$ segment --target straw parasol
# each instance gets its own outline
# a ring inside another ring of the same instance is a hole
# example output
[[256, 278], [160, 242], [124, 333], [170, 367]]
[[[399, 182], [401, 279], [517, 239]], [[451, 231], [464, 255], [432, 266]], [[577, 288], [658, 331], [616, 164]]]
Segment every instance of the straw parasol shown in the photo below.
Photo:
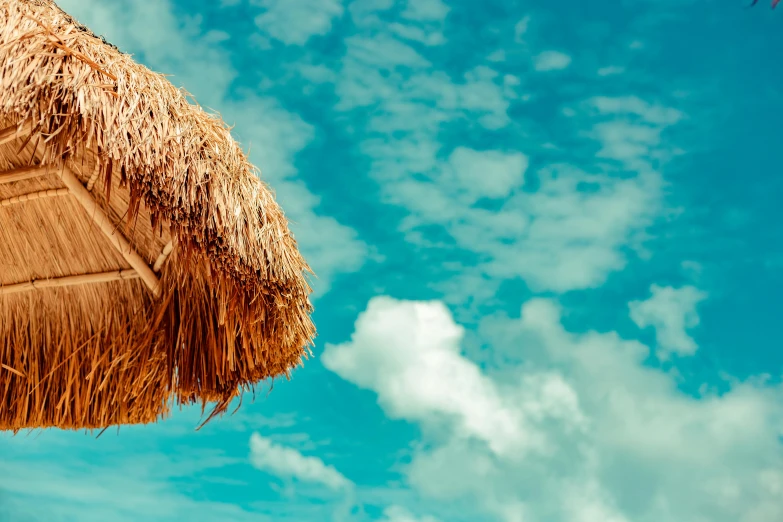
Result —
[[152, 422], [167, 414], [172, 404], [215, 403], [214, 413], [223, 412], [231, 400], [262, 379], [289, 374], [308, 353], [314, 334], [306, 266], [280, 208], [221, 120], [189, 102], [186, 94], [81, 26], [49, 0], [0, 0], [0, 431], [42, 427], [89, 428]]

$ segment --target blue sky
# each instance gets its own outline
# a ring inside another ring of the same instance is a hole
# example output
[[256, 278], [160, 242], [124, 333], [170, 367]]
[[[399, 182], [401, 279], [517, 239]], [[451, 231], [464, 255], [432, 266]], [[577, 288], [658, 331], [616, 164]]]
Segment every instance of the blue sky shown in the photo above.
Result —
[[779, 131], [783, 110], [779, 13], [762, 4], [747, 10], [743, 1], [673, 0], [611, 2], [320, 0], [127, 1], [61, 0], [58, 4], [84, 23], [224, 116], [287, 212], [302, 249], [317, 273], [315, 319], [320, 333], [313, 360], [251, 403], [195, 433], [200, 411], [186, 410], [156, 425], [90, 434], [49, 431], [0, 437], [0, 521], [235, 521], [766, 522], [783, 519], [783, 356], [780, 329], [783, 257]]

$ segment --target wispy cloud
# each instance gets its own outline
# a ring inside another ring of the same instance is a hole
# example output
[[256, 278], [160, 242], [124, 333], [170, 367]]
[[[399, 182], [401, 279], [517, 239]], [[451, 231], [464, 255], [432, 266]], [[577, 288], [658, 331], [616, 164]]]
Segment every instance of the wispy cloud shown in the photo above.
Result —
[[333, 21], [343, 14], [342, 0], [253, 0], [252, 4], [259, 6], [263, 11], [255, 17], [255, 23], [262, 32], [262, 36], [268, 36], [289, 45], [304, 45], [311, 37], [326, 34], [331, 30]]
[[[235, 504], [193, 497], [190, 493], [208, 487], [210, 471], [239, 463], [239, 459], [228, 457], [212, 450], [197, 449], [197, 458], [179, 458], [160, 451], [149, 451], [137, 446], [129, 458], [124, 458], [121, 451], [98, 450], [94, 437], [87, 438], [93, 447], [75, 442], [71, 436], [68, 444], [58, 443], [51, 437], [46, 437], [46, 442], [39, 445], [33, 456], [0, 459], [0, 489], [5, 497], [0, 508], [0, 519], [27, 521], [47, 520], [55, 522], [77, 520], [88, 522], [107, 521], [130, 522], [142, 519], [154, 522], [166, 522], [181, 518], [201, 522], [216, 520], [259, 521], [270, 520], [260, 513], [245, 509]], [[123, 443], [128, 444], [139, 439], [129, 438]]]
[[[534, 173], [528, 169], [530, 155], [544, 150], [543, 145], [522, 139], [519, 150], [477, 148], [441, 141], [440, 134], [446, 128], [458, 128], [473, 120], [486, 132], [510, 128], [509, 108], [517, 97], [513, 84], [487, 65], [478, 65], [462, 78], [453, 78], [415, 48], [388, 31], [380, 20], [383, 10], [373, 10], [371, 2], [359, 1], [358, 35], [347, 39], [347, 52], [337, 78], [338, 110], [376, 108], [368, 120], [359, 150], [372, 159], [371, 175], [379, 182], [388, 201], [403, 208], [410, 214], [399, 224], [408, 241], [428, 247], [475, 253], [479, 260], [478, 268], [465, 268], [464, 274], [479, 270], [474, 276], [499, 280], [520, 277], [536, 290], [564, 291], [593, 287], [604, 282], [608, 274], [626, 266], [623, 248], [632, 236], [651, 224], [660, 207], [662, 177], [652, 165], [668, 155], [668, 145], [661, 140], [663, 130], [679, 121], [679, 111], [634, 97], [592, 97], [576, 107], [573, 131], [588, 145], [587, 137], [600, 145], [596, 160], [587, 159], [581, 166], [564, 159], [539, 166]], [[522, 188], [531, 179], [539, 186], [535, 192]], [[617, 175], [628, 169], [639, 172], [635, 177]], [[443, 241], [444, 231], [451, 241]]]
[[621, 74], [625, 72], [625, 68], [618, 66], [605, 66], [607, 67], [602, 67], [598, 69], [597, 74], [600, 76], [610, 76], [617, 75]]
[[381, 518], [379, 522], [440, 522], [435, 517], [429, 516], [417, 517], [404, 508], [399, 506], [392, 506], [385, 509], [383, 513], [383, 518]]
[[270, 439], [263, 437], [255, 432], [250, 439], [250, 461], [254, 467], [280, 477], [293, 478], [301, 481], [321, 484], [335, 490], [342, 490], [350, 487], [352, 483], [333, 467], [325, 464], [320, 458], [312, 456], [306, 456], [294, 449], [277, 444]]

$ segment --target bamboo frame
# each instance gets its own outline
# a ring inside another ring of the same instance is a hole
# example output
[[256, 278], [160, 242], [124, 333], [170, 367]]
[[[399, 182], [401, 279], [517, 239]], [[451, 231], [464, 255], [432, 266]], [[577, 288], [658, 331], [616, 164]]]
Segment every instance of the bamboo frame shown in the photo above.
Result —
[[53, 166], [48, 165], [33, 165], [35, 166], [22, 167], [1, 172], [0, 173], [0, 184], [5, 184], [39, 177], [54, 172]]
[[52, 189], [24, 194], [12, 197], [4, 200], [0, 200], [0, 208], [10, 206], [16, 204], [39, 199], [67, 195], [71, 192], [66, 188], [59, 188], [57, 189]]
[[169, 241], [164, 247], [161, 253], [156, 260], [153, 266], [152, 270], [157, 273], [161, 270], [163, 265], [169, 256], [173, 249], [173, 242]]
[[33, 280], [26, 282], [3, 286], [0, 286], [0, 296], [32, 290], [98, 283], [122, 280], [127, 280], [140, 278], [139, 273], [133, 269], [125, 269], [123, 270], [69, 276], [47, 279]]
[[92, 191], [92, 190], [100, 175], [100, 169], [96, 168], [94, 172], [91, 177], [90, 177], [86, 186], [86, 187], [88, 191]]
[[129, 241], [117, 230], [115, 225], [106, 213], [93, 198], [90, 193], [67, 166], [62, 166], [60, 173], [62, 181], [115, 248], [138, 274], [155, 297], [160, 297], [160, 286], [158, 277], [144, 260], [133, 248]]

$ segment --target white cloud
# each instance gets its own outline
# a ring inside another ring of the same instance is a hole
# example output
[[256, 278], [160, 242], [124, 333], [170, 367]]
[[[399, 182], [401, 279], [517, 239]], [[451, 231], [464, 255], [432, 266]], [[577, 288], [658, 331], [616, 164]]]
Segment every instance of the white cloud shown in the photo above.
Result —
[[[234, 132], [246, 151], [250, 146], [250, 159], [262, 170], [262, 178], [271, 185], [288, 218], [299, 245], [318, 277], [314, 282], [316, 297], [328, 291], [334, 278], [340, 273], [357, 271], [367, 258], [367, 246], [357, 238], [356, 232], [331, 217], [318, 214], [316, 210], [320, 200], [298, 178], [295, 157], [315, 136], [315, 129], [295, 114], [284, 108], [275, 100], [244, 92], [241, 99], [234, 98], [230, 92], [232, 83], [238, 75], [225, 51], [201, 35], [199, 27], [180, 23], [168, 2], [135, 2], [121, 1], [108, 3], [82, 0], [64, 0], [57, 3], [97, 33], [102, 34], [124, 51], [136, 53], [150, 67], [173, 75], [172, 82], [183, 85], [194, 94], [201, 105], [218, 109], [228, 123], [235, 126]], [[320, 9], [328, 3], [317, 2]]]
[[253, 4], [260, 6], [264, 11], [255, 17], [255, 23], [258, 28], [272, 37], [288, 45], [305, 45], [311, 37], [326, 34], [330, 31], [334, 20], [342, 16], [344, 10], [341, 0], [254, 0]]
[[446, 41], [441, 31], [433, 31], [422, 27], [418, 27], [396, 23], [392, 23], [387, 27], [390, 31], [402, 40], [409, 40], [422, 43], [429, 46], [443, 45]]
[[440, 522], [436, 518], [431, 516], [417, 517], [404, 508], [399, 506], [390, 506], [383, 511], [383, 518], [378, 522]]
[[602, 114], [618, 115], [626, 115], [631, 114], [641, 117], [651, 125], [671, 125], [677, 123], [683, 116], [681, 112], [675, 109], [655, 104], [652, 104], [635, 96], [610, 97], [602, 96], [595, 96], [588, 101]]
[[445, 307], [436, 303], [401, 303], [388, 298], [375, 298], [357, 320], [355, 333], [349, 343], [338, 345], [328, 345], [321, 359], [324, 366], [361, 387], [378, 390], [379, 400], [393, 417], [424, 421], [436, 412], [457, 418], [466, 432], [501, 447], [520, 436], [518, 423], [505, 408], [497, 391], [492, 384], [482, 377], [478, 368], [459, 355], [459, 343], [464, 331], [454, 323]]
[[692, 355], [696, 352], [698, 347], [696, 343], [685, 330], [697, 327], [700, 321], [696, 306], [706, 298], [707, 294], [692, 286], [684, 286], [680, 288], [654, 286], [650, 287], [651, 297], [643, 301], [634, 301], [629, 304], [631, 318], [640, 328], [655, 327], [657, 343], [663, 355], [673, 352], [679, 355]]
[[[486, 318], [481, 329], [504, 367], [482, 369], [459, 352], [460, 330], [442, 305], [375, 298], [358, 320], [350, 342], [326, 348], [324, 363], [341, 376], [378, 394], [379, 403], [393, 417], [401, 417], [427, 427], [444, 413], [452, 419], [451, 430], [425, 430], [425, 443], [416, 449], [406, 472], [408, 483], [434, 505], [458, 503], [466, 516], [481, 520], [488, 515], [505, 522], [534, 520], [596, 522], [677, 522], [683, 520], [708, 520], [712, 522], [765, 522], [783, 517], [779, 496], [783, 483], [783, 455], [779, 438], [783, 431], [783, 390], [758, 382], [736, 383], [725, 394], [690, 397], [678, 390], [672, 376], [643, 364], [649, 350], [639, 342], [621, 339], [615, 332], [571, 334], [562, 327], [559, 307], [551, 300], [535, 299], [524, 304], [520, 319]], [[546, 442], [534, 445], [514, 444], [505, 438], [516, 430], [516, 436]]]
[[[777, 439], [780, 389], [740, 383], [725, 395], [694, 398], [679, 392], [672, 377], [643, 365], [649, 349], [614, 333], [573, 335], [563, 331], [557, 306], [549, 301], [532, 301], [525, 306], [521, 320], [486, 321], [480, 338], [488, 353], [481, 366], [465, 356], [451, 315], [438, 303], [414, 303], [375, 298], [358, 320], [351, 341], [326, 347], [324, 366], [360, 387], [374, 391], [386, 415], [422, 425], [425, 438], [407, 469], [407, 482], [426, 498], [466, 508], [465, 516], [482, 519], [489, 515], [505, 522], [535, 520], [636, 522], [694, 520], [762, 522], [759, 513], [781, 515], [773, 493], [781, 463]], [[658, 169], [672, 153], [662, 134], [685, 115], [657, 101], [631, 96], [593, 96], [573, 108], [574, 135], [598, 152], [577, 165], [570, 155], [527, 169], [527, 161], [541, 149], [533, 140], [520, 140], [520, 150], [479, 150], [464, 143], [447, 148], [440, 141], [440, 132], [470, 120], [485, 128], [509, 130], [509, 101], [500, 76], [486, 66], [473, 71], [469, 78], [455, 78], [435, 67], [425, 50], [412, 48], [374, 22], [366, 33], [350, 41], [337, 86], [341, 110], [373, 106], [361, 150], [373, 159], [371, 174], [380, 184], [386, 200], [410, 212], [400, 228], [411, 242], [445, 251], [450, 243], [428, 237], [425, 231], [439, 225], [462, 252], [476, 254], [481, 263], [445, 284], [449, 300], [463, 307], [470, 298], [491, 302], [496, 282], [521, 277], [533, 290], [562, 292], [601, 285], [609, 274], [626, 266], [624, 251], [660, 214], [664, 181]], [[501, 201], [491, 212], [475, 206], [476, 198], [487, 197], [486, 181]], [[741, 494], [715, 508], [715, 491], [740, 487]], [[498, 168], [516, 154], [525, 158], [525, 168]], [[537, 183], [537, 190], [520, 190], [526, 173]], [[460, 183], [469, 172], [483, 174], [471, 184]], [[752, 489], [763, 481], [767, 490]], [[455, 165], [466, 173], [461, 179]]]
[[516, 23], [514, 29], [514, 38], [515, 42], [519, 43], [523, 42], [525, 36], [528, 31], [530, 22], [530, 16], [525, 16]]
[[[432, 173], [432, 181], [424, 182], [408, 179], [389, 179], [386, 185], [395, 201], [407, 207], [412, 213], [403, 223], [404, 229], [413, 230], [420, 226], [440, 223], [464, 250], [482, 254], [487, 260], [479, 269], [493, 278], [523, 278], [536, 290], [566, 291], [577, 288], [589, 288], [602, 283], [609, 272], [620, 269], [626, 264], [620, 248], [634, 232], [648, 225], [657, 211], [661, 180], [654, 172], [627, 179], [591, 174], [565, 164], [547, 166], [536, 172], [540, 188], [534, 192], [521, 192], [524, 155], [471, 151], [470, 162], [462, 162], [463, 171], [481, 172], [468, 192], [452, 180], [454, 158], [446, 165], [425, 165]], [[508, 195], [495, 211], [472, 206], [478, 197], [497, 196], [505, 191]], [[515, 167], [499, 169], [500, 164]]]
[[572, 60], [570, 56], [562, 52], [553, 50], [540, 52], [534, 59], [534, 68], [538, 71], [548, 71], [561, 70], [565, 69], [570, 65]]
[[263, 471], [285, 478], [294, 478], [300, 481], [322, 484], [333, 490], [343, 490], [354, 485], [350, 481], [332, 466], [326, 464], [318, 457], [302, 455], [299, 451], [275, 443], [271, 440], [255, 433], [250, 437], [250, 460], [253, 466]]
[[[575, 132], [584, 145], [599, 144], [597, 157], [588, 158], [585, 168], [553, 159], [528, 172], [529, 159], [543, 148], [533, 140], [520, 139], [519, 150], [484, 150], [458, 143], [445, 147], [440, 140], [443, 129], [456, 129], [469, 120], [488, 130], [510, 130], [509, 105], [518, 97], [505, 78], [489, 67], [479, 66], [458, 79], [435, 67], [422, 50], [411, 46], [372, 14], [375, 4], [368, 0], [358, 0], [350, 9], [360, 33], [346, 40], [347, 50], [337, 78], [338, 110], [358, 109], [364, 116], [372, 106], [366, 126], [360, 130], [360, 151], [371, 158], [370, 175], [379, 182], [384, 201], [404, 208], [408, 214], [399, 227], [408, 241], [424, 248], [453, 249], [455, 259], [462, 253], [476, 254], [480, 264], [464, 268], [473, 280], [489, 279], [485, 285], [490, 296], [498, 280], [521, 278], [536, 291], [564, 291], [594, 287], [604, 282], [608, 274], [626, 266], [624, 247], [649, 226], [660, 211], [663, 180], [657, 169], [671, 149], [661, 138], [664, 129], [680, 120], [682, 114], [664, 106], [633, 97], [590, 97], [574, 111]], [[522, 190], [526, 173], [538, 184], [537, 190]], [[482, 198], [495, 199], [492, 211], [475, 204]], [[461, 297], [450, 296], [452, 303], [473, 298], [466, 291]]]
[[[508, 278], [520, 275], [535, 289], [565, 291], [570, 289], [592, 287], [602, 283], [609, 272], [623, 268], [625, 261], [620, 249], [632, 232], [647, 225], [655, 208], [655, 198], [659, 191], [659, 179], [654, 176], [642, 176], [625, 180], [601, 176], [590, 175], [566, 165], [557, 165], [538, 171], [540, 187], [534, 194], [521, 193], [510, 199], [503, 207], [504, 214], [491, 219], [497, 223], [477, 221], [481, 228], [467, 234], [465, 242], [475, 240], [493, 256], [492, 264], [486, 268], [492, 276]], [[501, 234], [507, 227], [501, 228], [497, 225], [504, 221], [522, 229], [516, 234]], [[594, 187], [592, 191], [580, 191], [581, 184]]]
[[[344, 520], [340, 516], [353, 500], [350, 489], [334, 491], [320, 483], [268, 483], [248, 462], [248, 430], [264, 426], [271, 429], [287, 428], [302, 421], [302, 416], [281, 414], [266, 418], [246, 405], [235, 416], [217, 419], [197, 432], [193, 429], [200, 424], [201, 411], [197, 408], [175, 413], [163, 423], [144, 426], [123, 426], [120, 431], [109, 430], [96, 440], [95, 434], [44, 429], [30, 436], [0, 437], [0, 520], [18, 522], [106, 522], [136, 522], [140, 520], [155, 522], [212, 522], [217, 521], [256, 522]], [[291, 433], [279, 439], [294, 441], [299, 448], [312, 446], [308, 437]], [[268, 494], [276, 491], [289, 496], [282, 501]], [[231, 489], [231, 499], [222, 493]], [[385, 501], [384, 505], [401, 503]]]
[[597, 72], [598, 76], [610, 76], [622, 74], [625, 72], [625, 68], [618, 66], [607, 66], [605, 67], [599, 68]]
[[564, 382], [555, 375], [541, 375], [510, 393], [482, 374], [481, 369], [460, 353], [460, 344], [463, 334], [462, 328], [455, 324], [447, 308], [439, 302], [404, 302], [385, 297], [377, 297], [370, 301], [366, 311], [359, 316], [350, 342], [338, 345], [328, 345], [321, 359], [325, 367], [357, 385], [377, 392], [380, 403], [390, 416], [426, 423], [442, 415], [455, 423], [457, 433], [484, 441], [496, 455], [507, 455], [546, 447], [546, 442], [537, 431], [529, 427], [530, 419], [544, 417], [569, 418], [578, 422], [578, 407], [572, 392]]
[[495, 151], [482, 152], [458, 146], [451, 154], [449, 158], [449, 163], [453, 170], [457, 186], [468, 194], [469, 199], [472, 203], [481, 198], [491, 198], [495, 199], [508, 197], [513, 190], [519, 188], [524, 180], [524, 174], [528, 166], [528, 157], [518, 152], [508, 154]]
[[491, 62], [504, 62], [506, 59], [506, 54], [504, 49], [499, 49], [494, 51], [487, 56], [487, 60]]
[[451, 9], [441, 0], [407, 0], [406, 7], [402, 13], [402, 17], [408, 19], [423, 22], [443, 22]]
[[[408, 40], [431, 46], [443, 45], [446, 41], [443, 32], [443, 27], [450, 8], [440, 0], [406, 0], [401, 15], [400, 21], [381, 20], [378, 14], [390, 10], [395, 4], [394, 0], [355, 0], [349, 4], [349, 10], [354, 23], [364, 30], [375, 29], [380, 33], [378, 38], [385, 39], [391, 35], [403, 40]], [[385, 54], [378, 57], [383, 59]]]

